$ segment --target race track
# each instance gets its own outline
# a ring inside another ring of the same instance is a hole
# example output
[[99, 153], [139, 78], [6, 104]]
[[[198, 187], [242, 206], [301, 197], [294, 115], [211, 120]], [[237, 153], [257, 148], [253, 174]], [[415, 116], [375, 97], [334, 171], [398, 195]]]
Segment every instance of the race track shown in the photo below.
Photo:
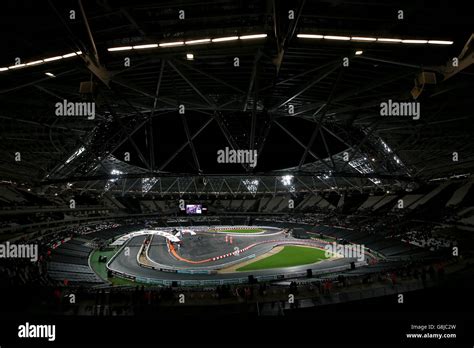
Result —
[[[108, 267], [113, 273], [150, 283], [165, 284], [175, 282], [179, 285], [203, 284], [213, 282], [244, 282], [251, 275], [258, 279], [282, 279], [298, 273], [305, 273], [309, 268], [314, 273], [328, 272], [342, 268], [349, 268], [351, 262], [358, 262], [353, 258], [337, 258], [325, 260], [309, 265], [244, 272], [219, 273], [218, 270], [233, 264], [237, 264], [250, 259], [248, 257], [263, 255], [279, 245], [306, 245], [315, 247], [324, 248], [324, 243], [316, 240], [296, 239], [274, 229], [269, 228], [263, 233], [258, 235], [244, 234], [232, 234], [232, 245], [229, 236], [226, 238], [225, 234], [206, 231], [198, 231], [195, 236], [187, 235], [182, 236], [182, 247], [175, 249], [175, 255], [171, 251], [165, 237], [153, 235], [146, 258], [159, 269], [144, 267], [137, 259], [138, 254], [144, 243], [146, 236], [138, 236], [130, 238], [114, 258], [109, 262]], [[164, 267], [167, 271], [159, 271], [160, 266]], [[234, 254], [235, 248], [239, 249], [240, 253]]]

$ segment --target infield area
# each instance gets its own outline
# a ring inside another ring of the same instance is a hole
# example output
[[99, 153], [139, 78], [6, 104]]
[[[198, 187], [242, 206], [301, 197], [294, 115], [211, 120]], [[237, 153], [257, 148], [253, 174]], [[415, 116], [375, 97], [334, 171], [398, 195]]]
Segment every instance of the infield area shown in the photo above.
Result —
[[327, 259], [324, 250], [310, 247], [298, 246], [284, 246], [282, 250], [273, 255], [264, 258], [240, 268], [237, 268], [237, 271], [249, 271], [297, 266], [315, 263]]

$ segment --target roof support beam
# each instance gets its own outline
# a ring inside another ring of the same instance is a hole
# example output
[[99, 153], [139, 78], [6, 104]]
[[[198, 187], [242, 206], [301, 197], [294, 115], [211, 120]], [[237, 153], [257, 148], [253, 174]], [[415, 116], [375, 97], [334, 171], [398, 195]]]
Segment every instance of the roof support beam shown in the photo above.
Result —
[[202, 98], [211, 108], [216, 109], [216, 106], [214, 102], [209, 98], [204, 95], [197, 86], [190, 81], [171, 61], [167, 61], [167, 62], [171, 67], [172, 69], [176, 71], [181, 78]]
[[291, 101], [305, 92], [324, 79], [328, 76], [340, 66], [340, 62], [335, 64], [333, 63], [327, 70], [321, 73], [316, 76], [302, 87], [292, 92], [290, 97], [279, 103], [270, 108], [270, 112], [274, 112]]
[[356, 147], [351, 149], [353, 150], [348, 159], [344, 164], [340, 170], [342, 171], [353, 158], [359, 153], [361, 148], [370, 137], [372, 134], [377, 128], [380, 123], [380, 121], [376, 121], [369, 127], [370, 129]]
[[[332, 98], [341, 78], [343, 72], [343, 68], [340, 68], [338, 76], [336, 80], [325, 104], [313, 114], [314, 118], [318, 112], [324, 107], [324, 111], [317, 124], [307, 145], [298, 165], [298, 170], [300, 170], [306, 159], [309, 150], [312, 146], [320, 130], [327, 112], [328, 107], [332, 100]], [[335, 170], [334, 165], [332, 170]], [[332, 162], [332, 158], [330, 155], [331, 160]]]
[[201, 172], [201, 169], [199, 161], [195, 147], [192, 139], [190, 133], [186, 118], [184, 114], [182, 114], [181, 117], [183, 125], [190, 148], [192, 153], [193, 159], [194, 161], [198, 172]]
[[190, 140], [192, 141], [215, 119], [211, 118], [193, 135], [169, 158], [160, 166], [159, 171], [162, 171], [178, 154], [188, 145]]
[[453, 68], [452, 63], [442, 69], [444, 76], [444, 81], [450, 78], [468, 67], [474, 63], [474, 32], [468, 40], [465, 45], [461, 53], [458, 58], [460, 60], [457, 68]]
[[148, 120], [149, 124], [149, 142], [150, 162], [151, 170], [153, 171], [155, 167], [155, 163], [154, 142], [153, 117], [156, 109], [159, 93], [165, 64], [165, 60], [162, 60], [159, 74], [158, 78], [155, 92], [155, 96], [151, 113]]
[[[275, 119], [274, 122], [276, 124], [287, 134], [298, 144], [303, 148], [306, 149], [306, 146], [295, 136], [282, 125], [277, 121]], [[314, 153], [310, 150], [308, 148], [308, 153], [327, 167], [328, 169], [333, 170], [333, 168], [327, 164], [324, 160], [320, 158]]]

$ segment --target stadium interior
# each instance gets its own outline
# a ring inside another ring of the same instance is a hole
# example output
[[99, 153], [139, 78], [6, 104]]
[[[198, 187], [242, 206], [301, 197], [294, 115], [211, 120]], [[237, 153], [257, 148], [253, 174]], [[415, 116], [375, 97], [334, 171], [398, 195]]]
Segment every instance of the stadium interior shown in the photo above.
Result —
[[[2, 16], [2, 51], [0, 65], [0, 283], [3, 311], [73, 316], [178, 317], [184, 315], [233, 317], [292, 316], [359, 303], [377, 306], [379, 300], [400, 294], [421, 294], [447, 285], [472, 289], [474, 232], [474, 155], [473, 88], [474, 84], [472, 15], [439, 1], [418, 1], [401, 5], [393, 1], [293, 1], [263, 0], [169, 1], [7, 1]], [[14, 245], [37, 246], [36, 261], [13, 254]], [[381, 107], [395, 103], [409, 113], [382, 114]]]

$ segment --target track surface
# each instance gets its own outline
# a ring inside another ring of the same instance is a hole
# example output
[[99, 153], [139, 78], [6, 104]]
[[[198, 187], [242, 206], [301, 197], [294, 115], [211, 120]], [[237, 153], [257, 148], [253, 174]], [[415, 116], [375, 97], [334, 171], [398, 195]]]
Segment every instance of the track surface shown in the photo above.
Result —
[[[154, 236], [148, 253], [151, 260], [159, 264], [178, 269], [193, 269], [212, 270], [223, 268], [225, 264], [239, 260], [247, 260], [250, 255], [261, 255], [268, 252], [275, 246], [284, 243], [290, 243], [294, 245], [306, 243], [321, 247], [324, 245], [316, 241], [303, 240], [286, 237], [284, 233], [277, 233], [272, 229], [258, 236], [246, 235], [233, 235], [233, 243], [225, 242], [225, 234], [210, 232], [197, 232], [196, 236], [184, 235], [183, 240], [183, 245], [177, 252], [180, 257], [192, 261], [211, 260], [200, 263], [191, 263], [179, 260], [170, 253], [164, 237]], [[304, 272], [309, 268], [316, 270], [324, 270], [346, 265], [356, 260], [352, 258], [343, 258], [326, 260], [310, 265], [305, 265], [275, 269], [257, 270], [246, 272], [207, 274], [188, 274], [164, 272], [143, 267], [138, 264], [137, 255], [146, 237], [138, 236], [129, 240], [126, 245], [129, 252], [128, 257], [123, 248], [110, 264], [109, 268], [113, 271], [130, 275], [152, 279], [176, 281], [185, 280], [216, 280], [242, 278], [250, 275], [259, 276], [283, 275], [298, 272]], [[244, 252], [224, 258], [212, 260], [220, 255], [232, 253], [235, 247], [241, 249], [250, 248]]]

